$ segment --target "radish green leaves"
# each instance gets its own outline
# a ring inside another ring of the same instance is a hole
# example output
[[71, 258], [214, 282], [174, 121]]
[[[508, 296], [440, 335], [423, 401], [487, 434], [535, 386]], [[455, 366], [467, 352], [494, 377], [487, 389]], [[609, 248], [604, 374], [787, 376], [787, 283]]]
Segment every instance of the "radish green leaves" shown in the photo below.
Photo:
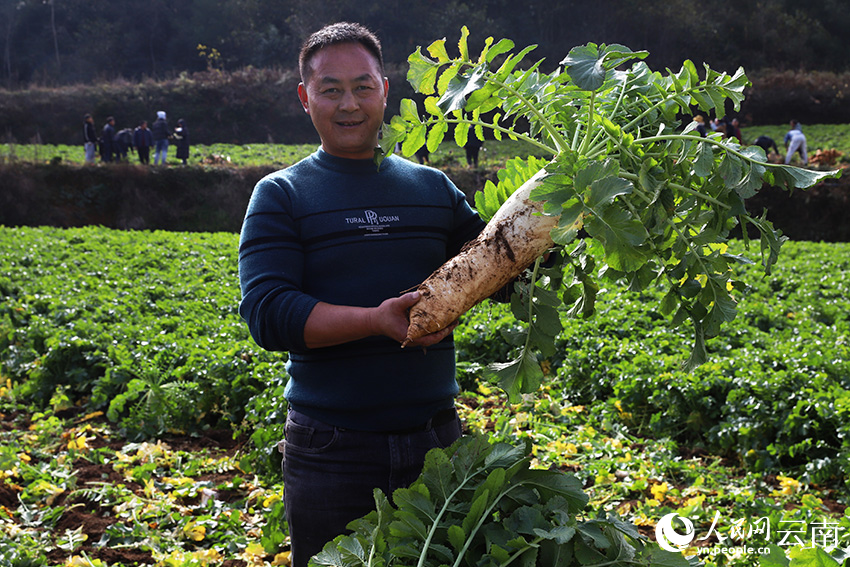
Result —
[[706, 360], [705, 341], [736, 316], [736, 288], [742, 287], [732, 276], [732, 265], [749, 260], [726, 253], [725, 242], [738, 224], [745, 240], [751, 227], [758, 234], [763, 268], [769, 274], [784, 238], [766, 218], [749, 215], [743, 203], [766, 183], [790, 190], [809, 187], [828, 177], [838, 177], [839, 171], [816, 171], [769, 163], [761, 149], [713, 132], [701, 138], [689, 118], [695, 113], [724, 115], [728, 107], [738, 109], [749, 81], [741, 68], [731, 75], [685, 61], [679, 71], [655, 72], [643, 61], [647, 55], [619, 45], [589, 44], [572, 49], [556, 70], [545, 74], [542, 61], [526, 62], [533, 46], [514, 53], [512, 41], [487, 39], [479, 56], [470, 56], [465, 28], [458, 44], [459, 57], [450, 57], [443, 39], [409, 56], [409, 82], [424, 96], [423, 112], [409, 99], [402, 104], [402, 113], [385, 125], [381, 145], [385, 153], [401, 141], [404, 154], [411, 155], [425, 143], [431, 151], [448, 135], [461, 146], [472, 136], [519, 139], [551, 154], [551, 161], [511, 159], [495, 184], [490, 182], [476, 197], [476, 206], [486, 219], [522, 181], [544, 166], [549, 176], [531, 197], [545, 203], [544, 214], [560, 218], [551, 236], [563, 260], [556, 269], [534, 268], [536, 281], [521, 292], [515, 311], [529, 326], [518, 360], [493, 367], [495, 378], [512, 398], [536, 390], [542, 378], [536, 353], [549, 351], [559, 328], [552, 316], [562, 301], [570, 314], [591, 315], [598, 282], [602, 277], [636, 290], [660, 284], [667, 291], [659, 311], [670, 317], [674, 326], [689, 324], [694, 330], [694, 347], [684, 366], [690, 370]]
[[390, 567], [394, 565], [425, 567], [526, 566], [619, 565], [667, 567], [687, 567], [690, 563], [682, 555], [666, 552], [642, 537], [634, 526], [610, 516], [581, 521], [577, 517], [589, 500], [577, 478], [562, 472], [529, 468], [529, 448], [489, 442], [486, 437], [471, 436], [463, 438], [446, 450], [434, 449], [427, 454], [422, 476], [408, 488], [398, 489], [392, 496], [395, 508], [380, 490], [375, 490], [376, 510], [348, 525], [354, 534], [339, 536], [311, 560], [311, 566], [360, 567]]

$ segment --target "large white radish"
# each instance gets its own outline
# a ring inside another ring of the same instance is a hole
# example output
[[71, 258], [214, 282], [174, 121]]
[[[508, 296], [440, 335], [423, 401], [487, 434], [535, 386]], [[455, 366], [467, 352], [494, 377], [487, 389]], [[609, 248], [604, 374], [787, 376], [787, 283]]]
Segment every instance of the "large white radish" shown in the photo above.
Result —
[[477, 303], [490, 296], [511, 281], [554, 244], [549, 233], [557, 224], [558, 218], [541, 214], [543, 203], [529, 199], [530, 192], [541, 184], [547, 173], [542, 169], [510, 195], [476, 239], [467, 244], [461, 252], [443, 265], [417, 287], [422, 297], [410, 310], [410, 324], [404, 346], [421, 337], [447, 327]]

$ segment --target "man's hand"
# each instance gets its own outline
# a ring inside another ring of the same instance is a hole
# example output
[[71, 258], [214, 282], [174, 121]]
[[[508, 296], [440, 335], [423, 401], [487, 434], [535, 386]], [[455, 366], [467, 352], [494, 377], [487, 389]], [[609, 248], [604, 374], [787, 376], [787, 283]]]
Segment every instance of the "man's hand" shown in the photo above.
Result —
[[[410, 308], [420, 300], [420, 294], [417, 290], [405, 294], [399, 297], [387, 299], [378, 306], [373, 313], [372, 323], [376, 334], [385, 335], [401, 343], [406, 339], [409, 325], [409, 318], [408, 313]], [[451, 333], [459, 323], [456, 321], [447, 327], [434, 333], [425, 336], [407, 345], [426, 347], [438, 343]]]
[[[409, 325], [409, 310], [420, 298], [420, 293], [415, 291], [385, 300], [377, 307], [370, 308], [334, 305], [322, 302], [316, 305], [308, 318], [305, 328], [305, 342], [308, 348], [321, 348], [345, 343], [376, 335], [386, 336], [400, 343], [406, 339]], [[442, 340], [457, 326], [457, 321], [446, 328], [432, 334], [424, 336], [407, 346], [430, 346]]]

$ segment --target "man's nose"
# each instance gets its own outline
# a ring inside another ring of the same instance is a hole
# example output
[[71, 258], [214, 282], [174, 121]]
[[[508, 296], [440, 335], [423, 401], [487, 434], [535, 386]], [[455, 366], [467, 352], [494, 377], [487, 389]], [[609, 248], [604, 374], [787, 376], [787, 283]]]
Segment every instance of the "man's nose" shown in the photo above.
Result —
[[353, 91], [349, 90], [344, 90], [340, 102], [340, 109], [348, 111], [356, 110], [359, 106], [359, 102]]

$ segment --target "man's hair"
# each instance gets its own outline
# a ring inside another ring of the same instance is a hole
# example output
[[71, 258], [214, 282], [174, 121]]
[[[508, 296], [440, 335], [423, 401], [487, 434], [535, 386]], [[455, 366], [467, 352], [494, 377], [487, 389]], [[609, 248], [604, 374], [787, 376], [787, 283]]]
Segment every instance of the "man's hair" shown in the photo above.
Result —
[[375, 34], [360, 24], [347, 22], [340, 22], [326, 26], [312, 34], [303, 44], [299, 57], [299, 69], [302, 81], [306, 83], [311, 73], [310, 65], [313, 57], [322, 49], [334, 45], [349, 43], [359, 43], [374, 56], [378, 63], [381, 74], [385, 73], [380, 40]]

